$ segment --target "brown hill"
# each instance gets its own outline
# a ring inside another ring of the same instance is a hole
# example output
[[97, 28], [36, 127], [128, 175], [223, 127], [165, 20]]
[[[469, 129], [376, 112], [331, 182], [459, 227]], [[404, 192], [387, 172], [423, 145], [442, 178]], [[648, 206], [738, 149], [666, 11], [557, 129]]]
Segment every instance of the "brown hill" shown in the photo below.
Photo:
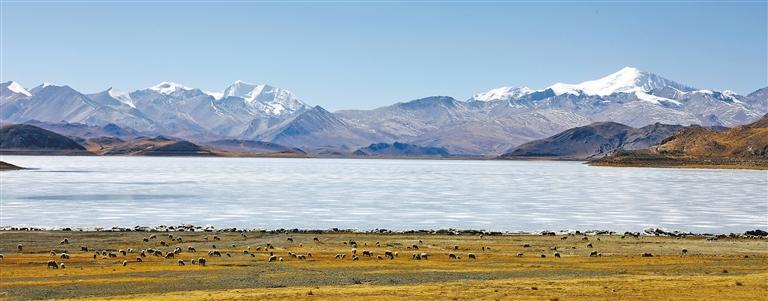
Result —
[[689, 128], [667, 138], [659, 145], [647, 149], [634, 151], [622, 151], [592, 163], [599, 165], [745, 165], [752, 167], [768, 168], [768, 115], [750, 124], [741, 126], [720, 132], [716, 132], [703, 128]]
[[163, 137], [156, 137], [154, 138], [145, 138], [129, 141], [123, 141], [119, 139], [90, 139], [89, 149], [103, 155], [118, 155], [141, 156], [219, 156], [208, 148], [183, 140], [176, 140]]

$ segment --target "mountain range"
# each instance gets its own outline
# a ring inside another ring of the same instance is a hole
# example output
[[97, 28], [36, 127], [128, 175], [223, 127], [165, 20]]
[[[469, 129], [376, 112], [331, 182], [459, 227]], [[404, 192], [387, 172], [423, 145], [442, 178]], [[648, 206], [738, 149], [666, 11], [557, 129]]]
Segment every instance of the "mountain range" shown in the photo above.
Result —
[[149, 88], [126, 93], [110, 88], [98, 93], [83, 93], [65, 85], [43, 84], [28, 90], [16, 82], [0, 83], [0, 123], [74, 123], [98, 127], [112, 125], [135, 136], [170, 136], [197, 142], [223, 140], [241, 140], [271, 143], [312, 152], [316, 150], [350, 152], [373, 144], [398, 142], [427, 147], [444, 148], [452, 154], [481, 155], [498, 155], [526, 142], [551, 136], [568, 129], [598, 122], [617, 122], [633, 127], [641, 127], [655, 123], [731, 127], [751, 122], [768, 113], [768, 86], [743, 96], [730, 91], [718, 91], [694, 88], [636, 68], [627, 67], [605, 77], [576, 84], [557, 83], [541, 90], [524, 87], [502, 87], [479, 93], [464, 101], [447, 96], [431, 96], [369, 110], [345, 110], [330, 112], [319, 106], [309, 106], [288, 90], [266, 85], [257, 85], [238, 81], [219, 92], [209, 92], [170, 82], [164, 82]]

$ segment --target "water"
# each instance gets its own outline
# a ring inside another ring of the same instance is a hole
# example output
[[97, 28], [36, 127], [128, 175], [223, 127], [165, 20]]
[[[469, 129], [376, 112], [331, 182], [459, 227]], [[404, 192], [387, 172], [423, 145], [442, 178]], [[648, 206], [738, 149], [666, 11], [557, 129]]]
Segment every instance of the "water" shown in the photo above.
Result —
[[576, 229], [607, 229], [619, 231], [637, 231], [650, 227], [703, 233], [728, 233], [768, 227], [768, 172], [743, 170], [666, 169], [591, 167], [577, 162], [520, 161], [376, 160], [324, 159], [96, 157], [3, 156], [0, 160], [39, 170], [0, 172], [0, 226], [89, 227], [176, 225], [184, 223], [221, 227], [326, 229], [335, 227], [366, 230], [380, 228], [397, 230], [454, 228], [517, 231]]

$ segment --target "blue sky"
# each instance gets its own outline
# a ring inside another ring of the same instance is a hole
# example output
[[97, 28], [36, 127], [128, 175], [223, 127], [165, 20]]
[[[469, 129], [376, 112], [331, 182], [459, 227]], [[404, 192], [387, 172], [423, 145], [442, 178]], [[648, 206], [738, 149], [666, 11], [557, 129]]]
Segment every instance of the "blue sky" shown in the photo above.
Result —
[[746, 93], [768, 85], [767, 1], [693, 2], [689, 1], [613, 2], [417, 2], [261, 2], [233, 1], [222, 3], [202, 1], [153, 3], [146, 1], [13, 2], [3, 0], [1, 16], [1, 81], [15, 80], [29, 88], [43, 82], [67, 84], [83, 92], [95, 92], [111, 87], [125, 91], [148, 87], [165, 80], [207, 90], [220, 91], [235, 80], [269, 84], [289, 89], [306, 102], [333, 110], [349, 108], [371, 108], [432, 95], [447, 95], [462, 99], [494, 87], [525, 85], [539, 89], [557, 82], [579, 82], [604, 76], [628, 65], [700, 88], [725, 89]]

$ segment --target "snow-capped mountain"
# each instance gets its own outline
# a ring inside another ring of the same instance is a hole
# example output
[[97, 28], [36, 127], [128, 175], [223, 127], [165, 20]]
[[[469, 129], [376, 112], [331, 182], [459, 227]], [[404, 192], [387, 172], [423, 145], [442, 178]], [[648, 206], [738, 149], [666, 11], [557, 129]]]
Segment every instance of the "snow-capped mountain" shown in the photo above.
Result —
[[731, 127], [751, 122], [768, 113], [768, 87], [743, 96], [733, 92], [694, 88], [636, 68], [627, 67], [604, 77], [575, 84], [557, 83], [539, 90], [526, 87], [501, 87], [478, 93], [465, 102], [446, 96], [432, 96], [369, 110], [348, 110], [329, 112], [318, 106], [309, 107], [290, 91], [272, 86], [237, 81], [220, 91], [205, 91], [171, 82], [167, 82], [128, 93], [109, 89], [98, 93], [84, 94], [69, 87], [46, 84], [28, 90], [16, 82], [0, 83], [0, 122], [22, 123], [31, 120], [51, 123], [64, 122], [101, 126], [110, 124], [133, 129], [145, 135], [160, 134], [202, 141], [225, 139], [256, 139], [296, 147], [344, 150], [355, 149], [374, 143], [391, 143], [396, 141], [432, 147], [444, 147], [454, 154], [499, 154], [525, 142], [550, 136], [570, 128], [601, 121], [613, 121], [637, 128], [656, 123]]
[[243, 100], [246, 105], [259, 111], [265, 112], [272, 115], [292, 114], [301, 109], [305, 109], [305, 104], [289, 91], [268, 85], [260, 85], [247, 83], [239, 80], [228, 87], [222, 92], [220, 99], [231, 98], [239, 98]]
[[475, 94], [470, 100], [477, 101], [488, 102], [492, 101], [505, 100], [516, 99], [526, 95], [530, 94], [535, 91], [525, 86], [520, 87], [502, 87], [490, 90], [486, 92]]
[[192, 90], [192, 89], [177, 83], [169, 82], [161, 82], [161, 83], [149, 88], [149, 90], [152, 90], [165, 95], [169, 95], [174, 93], [178, 91], [185, 91]]
[[641, 71], [633, 67], [625, 67], [617, 72], [596, 80], [585, 81], [579, 84], [571, 84], [557, 83], [547, 88], [553, 90], [556, 95], [569, 94], [579, 95], [584, 94], [588, 95], [605, 96], [617, 93], [648, 93], [658, 89], [667, 87], [676, 89], [683, 92], [689, 92], [695, 89], [672, 81], [651, 73]]

